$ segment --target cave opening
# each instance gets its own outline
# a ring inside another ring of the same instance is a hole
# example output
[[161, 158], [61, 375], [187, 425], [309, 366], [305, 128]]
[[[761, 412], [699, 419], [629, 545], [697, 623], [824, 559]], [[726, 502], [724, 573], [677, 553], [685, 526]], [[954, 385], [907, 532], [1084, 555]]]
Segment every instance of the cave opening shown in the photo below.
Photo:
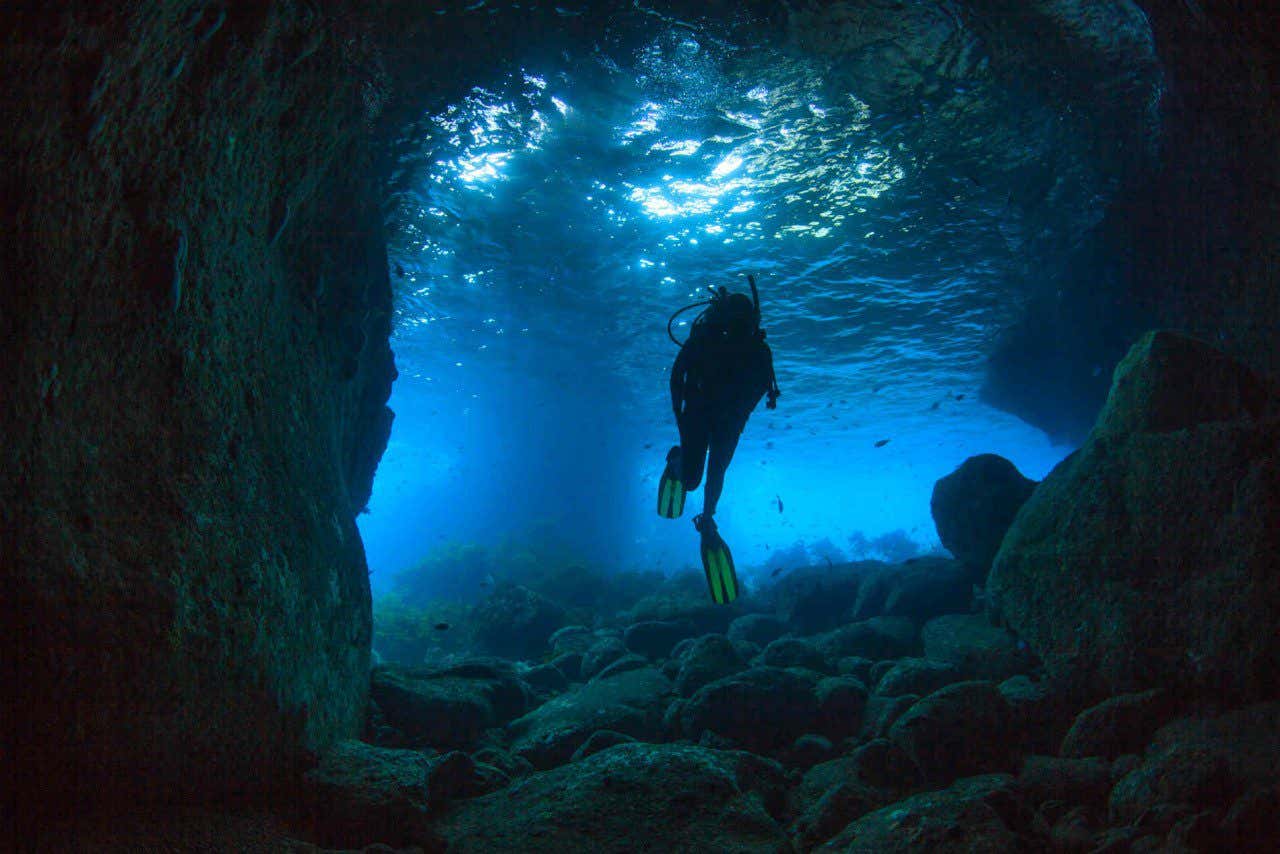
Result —
[[[441, 15], [442, 27], [528, 32], [527, 46], [453, 73], [448, 90], [405, 124], [396, 141], [387, 215], [389, 264], [396, 303], [393, 342], [400, 374], [390, 404], [397, 418], [367, 512], [359, 518], [377, 595], [425, 558], [472, 546], [539, 549], [551, 559], [670, 571], [696, 564], [696, 532], [653, 514], [653, 497], [667, 448], [676, 441], [666, 377], [677, 349], [664, 331], [669, 314], [717, 285], [745, 292], [747, 273], [756, 276], [783, 397], [776, 412], [757, 408], [736, 452], [718, 519], [746, 573], [863, 556], [898, 559], [940, 548], [928, 508], [932, 484], [974, 453], [999, 452], [1038, 480], [1081, 439], [1138, 324], [1136, 313], [1110, 299], [1119, 261], [1094, 236], [1110, 201], [1157, 158], [1160, 131], [1152, 110], [1163, 85], [1145, 18], [1119, 3], [1111, 20], [1055, 22], [1085, 29], [1045, 40], [1045, 20], [921, 5], [910, 12], [872, 5], [855, 20], [812, 6], [783, 16], [753, 8], [681, 14], [627, 6], [535, 13], [490, 5]], [[1089, 339], [1068, 343], [1070, 366], [1039, 350], [1044, 330], [1018, 323], [1045, 304], [1064, 339], [1088, 325]], [[483, 571], [462, 582], [437, 579], [442, 595], [479, 595]], [[1102, 315], [1061, 297], [1084, 280]]]

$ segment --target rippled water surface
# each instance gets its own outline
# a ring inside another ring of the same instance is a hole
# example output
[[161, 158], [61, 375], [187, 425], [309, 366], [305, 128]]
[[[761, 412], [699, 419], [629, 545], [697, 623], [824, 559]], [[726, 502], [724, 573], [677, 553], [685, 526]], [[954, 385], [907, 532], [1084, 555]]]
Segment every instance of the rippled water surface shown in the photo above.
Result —
[[[656, 19], [645, 39], [621, 56], [600, 50], [560, 56], [550, 64], [502, 69], [419, 123], [420, 142], [401, 160], [389, 222], [396, 320], [393, 343], [401, 375], [391, 398], [398, 417], [363, 526], [376, 584], [439, 542], [517, 536], [534, 526], [553, 531], [594, 560], [669, 568], [698, 561], [692, 525], [658, 519], [652, 505], [665, 451], [675, 440], [666, 376], [677, 349], [667, 335], [667, 317], [714, 285], [746, 290], [745, 274], [756, 275], [782, 396], [776, 413], [760, 407], [748, 426], [729, 473], [718, 519], [741, 565], [759, 564], [803, 541], [811, 559], [855, 553], [865, 539], [900, 530], [924, 549], [937, 543], [927, 506], [933, 482], [974, 453], [1000, 452], [1038, 479], [1069, 450], [978, 400], [984, 359], [995, 333], [1018, 309], [1014, 276], [1037, 262], [1025, 250], [1026, 223], [1008, 193], [949, 163], [944, 148], [832, 83], [822, 61], [772, 47], [736, 44], [703, 29]], [[676, 319], [677, 337], [696, 311]]]

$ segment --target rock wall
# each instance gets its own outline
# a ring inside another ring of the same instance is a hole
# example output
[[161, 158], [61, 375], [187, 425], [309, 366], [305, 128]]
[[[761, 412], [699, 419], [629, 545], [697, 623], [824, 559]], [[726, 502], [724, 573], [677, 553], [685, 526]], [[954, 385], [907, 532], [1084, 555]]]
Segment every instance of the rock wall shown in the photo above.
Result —
[[366, 564], [353, 516], [365, 504], [390, 425], [389, 291], [377, 188], [366, 130], [379, 96], [363, 40], [308, 2], [67, 4], [39, 13], [9, 9], [0, 14], [0, 63], [6, 69], [0, 137], [0, 268], [5, 272], [0, 297], [0, 513], [3, 752], [23, 809], [79, 797], [86, 806], [111, 798], [212, 796], [269, 787], [292, 773], [310, 750], [358, 732], [367, 699], [371, 616]]

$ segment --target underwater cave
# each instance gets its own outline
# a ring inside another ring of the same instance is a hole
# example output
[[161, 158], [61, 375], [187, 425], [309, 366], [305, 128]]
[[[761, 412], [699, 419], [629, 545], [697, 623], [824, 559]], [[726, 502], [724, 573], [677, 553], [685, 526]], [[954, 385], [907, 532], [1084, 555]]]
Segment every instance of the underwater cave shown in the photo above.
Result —
[[103, 4], [0, 9], [4, 103], [0, 326], [4, 466], [0, 480], [6, 833], [14, 849], [237, 850], [601, 851], [1266, 850], [1280, 835], [1272, 757], [1280, 747], [1280, 196], [1280, 27], [1270, 6], [1237, 0], [877, 0], [348, 3], [344, 0], [174, 1]]

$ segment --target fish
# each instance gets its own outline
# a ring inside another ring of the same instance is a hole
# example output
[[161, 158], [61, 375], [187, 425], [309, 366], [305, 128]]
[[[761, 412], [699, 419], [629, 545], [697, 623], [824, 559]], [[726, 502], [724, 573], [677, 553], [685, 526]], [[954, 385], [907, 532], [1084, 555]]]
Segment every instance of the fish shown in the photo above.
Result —
[[880, 448], [888, 444], [892, 440], [885, 438], [887, 439], [882, 439], [875, 442], [875, 447]]
[[778, 511], [781, 515], [784, 505], [779, 495], [775, 495], [776, 504], [777, 504]]
[[959, 394], [955, 394], [954, 397], [955, 400], [960, 401], [964, 400], [966, 396], [963, 392]]
[[433, 628], [439, 631], [444, 631], [450, 629], [451, 625], [447, 622], [438, 622], [434, 624]]
[[828, 556], [824, 556], [824, 560], [825, 560], [829, 568], [833, 568], [834, 565], [832, 559]]
[[872, 388], [872, 393], [877, 393], [885, 387], [884, 384], [879, 384]]
[[780, 566], [776, 568], [770, 573], [771, 577], [776, 577], [784, 571], [785, 567]]
[[395, 272], [398, 277], [402, 278], [406, 278], [406, 273], [403, 267], [399, 263], [395, 263], [394, 268]]
[[930, 406], [930, 411], [934, 411], [938, 410], [940, 406], [940, 402], [935, 402]]

